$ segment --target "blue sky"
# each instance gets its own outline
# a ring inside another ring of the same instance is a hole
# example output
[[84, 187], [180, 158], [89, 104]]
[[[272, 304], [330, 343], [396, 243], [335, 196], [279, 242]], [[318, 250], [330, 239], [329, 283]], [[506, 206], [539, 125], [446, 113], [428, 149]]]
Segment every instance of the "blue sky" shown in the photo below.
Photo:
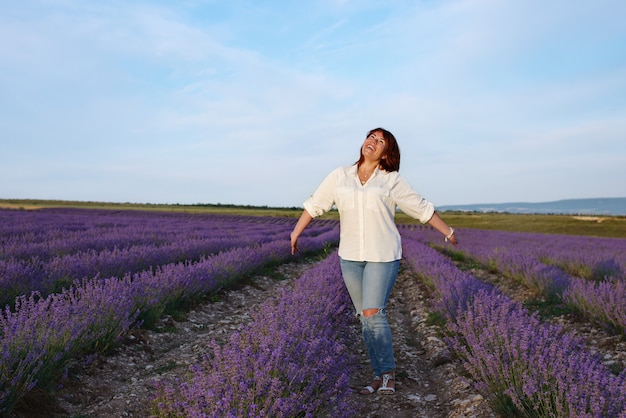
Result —
[[225, 203], [299, 207], [332, 168], [354, 163], [367, 130], [381, 125], [396, 135], [402, 152], [401, 174], [423, 195], [437, 205], [513, 202], [536, 202], [589, 197], [626, 197], [626, 1], [462, 0], [438, 1], [366, 0], [271, 1], [253, 0], [207, 1], [27, 0], [0, 2], [0, 197], [148, 203]]

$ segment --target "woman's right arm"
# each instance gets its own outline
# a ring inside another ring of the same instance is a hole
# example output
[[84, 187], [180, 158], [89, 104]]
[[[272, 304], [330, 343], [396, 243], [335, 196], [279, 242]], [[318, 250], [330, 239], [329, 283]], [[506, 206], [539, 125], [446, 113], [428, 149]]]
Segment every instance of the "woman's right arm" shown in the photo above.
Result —
[[298, 238], [304, 230], [310, 223], [313, 218], [306, 209], [304, 209], [298, 221], [290, 235], [291, 241], [291, 253], [292, 255], [299, 251], [297, 243]]
[[291, 234], [291, 250], [294, 255], [298, 250], [297, 240], [306, 227], [309, 225], [313, 218], [321, 215], [331, 209], [334, 204], [334, 197], [335, 185], [337, 181], [337, 177], [342, 174], [341, 167], [332, 171], [322, 182], [318, 187], [312, 196], [309, 197], [304, 203], [304, 209], [300, 217]]

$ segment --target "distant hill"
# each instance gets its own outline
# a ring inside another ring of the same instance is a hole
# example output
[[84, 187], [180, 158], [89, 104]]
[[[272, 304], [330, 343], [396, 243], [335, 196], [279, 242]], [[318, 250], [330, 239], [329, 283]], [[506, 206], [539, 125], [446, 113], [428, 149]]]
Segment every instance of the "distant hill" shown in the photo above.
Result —
[[475, 204], [457, 205], [437, 206], [438, 211], [461, 211], [484, 212], [499, 212], [521, 214], [565, 214], [588, 215], [611, 215], [613, 216], [626, 215], [626, 198], [590, 198], [586, 199], [572, 199], [547, 202], [531, 203], [525, 202], [503, 203]]

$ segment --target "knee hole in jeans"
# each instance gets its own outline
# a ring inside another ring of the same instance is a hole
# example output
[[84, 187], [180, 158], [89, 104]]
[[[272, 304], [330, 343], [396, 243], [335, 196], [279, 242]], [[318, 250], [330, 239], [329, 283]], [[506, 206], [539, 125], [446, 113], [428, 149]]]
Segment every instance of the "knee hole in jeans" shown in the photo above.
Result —
[[371, 317], [381, 312], [383, 310], [379, 308], [371, 308], [369, 309], [364, 309], [361, 314], [362, 316], [366, 318]]

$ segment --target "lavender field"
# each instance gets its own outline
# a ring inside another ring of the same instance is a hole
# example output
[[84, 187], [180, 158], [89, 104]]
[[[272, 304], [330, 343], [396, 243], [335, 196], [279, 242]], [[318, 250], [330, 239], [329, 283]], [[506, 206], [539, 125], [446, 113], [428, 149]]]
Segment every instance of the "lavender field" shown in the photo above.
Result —
[[[89, 362], [95, 355], [108, 355], [134, 327], [148, 327], [164, 314], [193, 305], [226, 287], [234, 285], [255, 271], [293, 259], [289, 251], [289, 234], [296, 220], [292, 218], [77, 209], [48, 209], [36, 211], [0, 210], [0, 329], [0, 415], [10, 415], [33, 390], [53, 391], [63, 382], [70, 363]], [[626, 372], [590, 348], [583, 339], [540, 317], [490, 284], [472, 275], [463, 266], [479, 265], [542, 297], [568, 307], [582, 319], [612, 335], [626, 337], [626, 240], [618, 239], [460, 229], [461, 244], [453, 250], [443, 246], [440, 235], [427, 227], [401, 225], [405, 264], [433, 289], [432, 310], [444, 318], [447, 343], [483, 395], [496, 405], [508, 404], [509, 412], [526, 417], [626, 417]], [[248, 328], [233, 334], [225, 346], [208, 342], [210, 354], [191, 367], [185, 379], [157, 384], [153, 401], [153, 414], [165, 417], [211, 416], [354, 416], [346, 382], [357, 364], [351, 352], [351, 307], [342, 283], [334, 246], [338, 240], [338, 221], [315, 220], [300, 241], [303, 256], [320, 260], [289, 289], [278, 294], [261, 316], [253, 313]]]
[[[58, 209], [37, 211], [0, 210], [0, 293], [4, 307], [0, 320], [0, 345], [2, 352], [0, 367], [0, 414], [9, 414], [27, 393], [35, 388], [52, 390], [62, 382], [69, 360], [79, 358], [87, 360], [94, 355], [111, 350], [132, 327], [146, 326], [166, 312], [191, 304], [261, 268], [290, 259], [288, 237], [294, 220], [283, 218], [185, 215], [181, 214]], [[318, 221], [312, 225], [302, 245], [303, 253], [320, 251], [338, 241], [337, 222]]]
[[[618, 368], [585, 344], [583, 338], [569, 333], [558, 325], [542, 322], [536, 312], [530, 312], [519, 302], [508, 297], [495, 286], [481, 281], [468, 272], [460, 270], [452, 260], [442, 254], [451, 251], [441, 249], [440, 238], [428, 228], [403, 228], [405, 257], [416, 273], [431, 284], [438, 296], [437, 309], [447, 320], [450, 346], [474, 379], [481, 392], [496, 405], [508, 404], [509, 412], [517, 416], [540, 417], [626, 417], [626, 374], [623, 363]], [[626, 334], [626, 293], [624, 289], [626, 265], [626, 240], [542, 234], [528, 234], [467, 229], [458, 234], [463, 237], [462, 244], [452, 252], [455, 257], [479, 262], [495, 271], [512, 278], [521, 286], [528, 286], [541, 296], [558, 299], [588, 320], [623, 338]]]

